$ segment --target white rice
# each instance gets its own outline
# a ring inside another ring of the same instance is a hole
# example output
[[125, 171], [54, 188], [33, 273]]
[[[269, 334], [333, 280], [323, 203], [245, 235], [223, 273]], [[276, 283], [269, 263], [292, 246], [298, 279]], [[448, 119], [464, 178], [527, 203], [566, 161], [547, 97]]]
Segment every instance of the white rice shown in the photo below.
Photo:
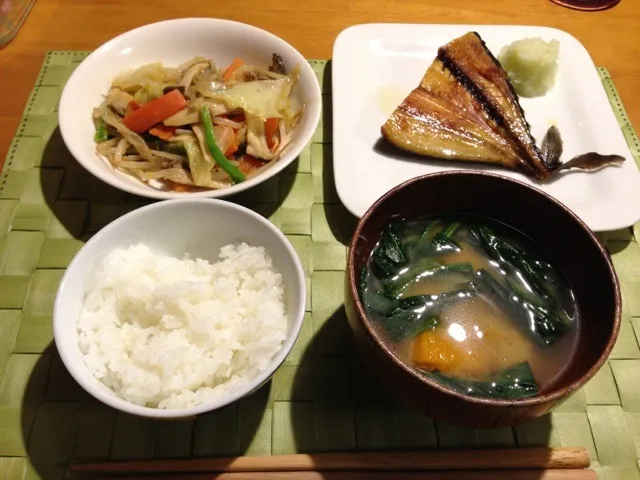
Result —
[[201, 259], [179, 259], [154, 253], [144, 244], [111, 252], [91, 277], [78, 324], [79, 344], [87, 366], [93, 375], [122, 398], [134, 404], [165, 409], [190, 407], [236, 391], [267, 368], [273, 358], [280, 350], [287, 334], [287, 319], [285, 310], [283, 280], [263, 247], [253, 247], [243, 243], [239, 245], [227, 245], [220, 250], [220, 262], [211, 264]]

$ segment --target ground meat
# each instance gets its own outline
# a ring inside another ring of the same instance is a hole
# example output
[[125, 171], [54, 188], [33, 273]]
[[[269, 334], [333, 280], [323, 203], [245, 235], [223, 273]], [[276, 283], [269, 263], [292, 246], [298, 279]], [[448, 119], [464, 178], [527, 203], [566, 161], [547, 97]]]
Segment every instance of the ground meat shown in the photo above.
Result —
[[269, 66], [269, 71], [281, 74], [286, 75], [286, 69], [283, 58], [279, 55], [279, 54], [275, 53], [272, 56], [272, 63], [270, 67]]

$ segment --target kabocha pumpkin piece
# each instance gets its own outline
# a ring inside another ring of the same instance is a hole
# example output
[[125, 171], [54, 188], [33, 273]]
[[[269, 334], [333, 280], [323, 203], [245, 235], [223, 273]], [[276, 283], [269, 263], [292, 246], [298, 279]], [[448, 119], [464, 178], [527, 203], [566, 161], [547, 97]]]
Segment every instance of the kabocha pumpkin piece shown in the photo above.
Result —
[[413, 345], [412, 360], [415, 366], [423, 370], [426, 370], [431, 372], [436, 371], [446, 373], [451, 371], [459, 364], [461, 353], [451, 340], [439, 329], [433, 329], [424, 331], [416, 337]]

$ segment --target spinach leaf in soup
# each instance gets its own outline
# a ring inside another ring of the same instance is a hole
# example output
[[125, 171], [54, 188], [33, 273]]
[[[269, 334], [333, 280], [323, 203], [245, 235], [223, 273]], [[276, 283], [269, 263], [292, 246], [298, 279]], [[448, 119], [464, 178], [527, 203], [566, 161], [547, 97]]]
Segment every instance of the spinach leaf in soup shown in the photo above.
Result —
[[539, 387], [534, 378], [530, 365], [526, 362], [522, 362], [512, 367], [497, 373], [493, 375], [485, 381], [477, 381], [451, 377], [438, 372], [432, 373], [422, 372], [433, 376], [437, 379], [444, 385], [464, 394], [476, 397], [491, 398], [509, 400], [514, 400], [533, 396], [539, 393]]
[[385, 316], [391, 314], [397, 307], [397, 302], [385, 295], [384, 291], [380, 291], [372, 285], [373, 281], [371, 273], [366, 267], [362, 269], [359, 288], [359, 294], [368, 316], [373, 314], [377, 314]]
[[435, 220], [427, 223], [411, 254], [413, 258], [435, 257], [442, 255], [461, 251], [461, 247], [454, 239], [454, 235], [461, 225], [461, 222], [454, 222], [443, 226], [441, 221]]
[[470, 263], [454, 263], [443, 265], [439, 264], [428, 258], [419, 260], [415, 265], [403, 270], [399, 274], [384, 282], [384, 287], [389, 297], [394, 298], [400, 298], [406, 291], [411, 286], [423, 280], [428, 278], [450, 274], [462, 274], [465, 280], [471, 280], [474, 270]]
[[395, 229], [389, 228], [384, 232], [374, 250], [373, 255], [373, 264], [376, 270], [376, 274], [382, 278], [387, 278], [396, 273], [397, 269], [407, 263], [407, 259], [404, 247], [397, 234]]

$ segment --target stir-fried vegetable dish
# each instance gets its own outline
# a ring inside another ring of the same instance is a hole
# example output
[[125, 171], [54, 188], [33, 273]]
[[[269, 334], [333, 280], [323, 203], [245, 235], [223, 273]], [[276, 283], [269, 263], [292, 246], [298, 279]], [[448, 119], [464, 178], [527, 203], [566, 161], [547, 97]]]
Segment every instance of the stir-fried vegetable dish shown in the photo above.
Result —
[[119, 75], [114, 80], [102, 103], [93, 113], [97, 153], [107, 158], [114, 168], [131, 175], [151, 186], [165, 190], [182, 191], [225, 188], [240, 182], [268, 168], [276, 162], [290, 141], [292, 131], [301, 117], [304, 106], [291, 92], [299, 77], [299, 67], [288, 71], [281, 56], [273, 53], [272, 64], [267, 68], [247, 64], [238, 57], [221, 69], [210, 59], [196, 57], [174, 69], [158, 63], [148, 64]]

